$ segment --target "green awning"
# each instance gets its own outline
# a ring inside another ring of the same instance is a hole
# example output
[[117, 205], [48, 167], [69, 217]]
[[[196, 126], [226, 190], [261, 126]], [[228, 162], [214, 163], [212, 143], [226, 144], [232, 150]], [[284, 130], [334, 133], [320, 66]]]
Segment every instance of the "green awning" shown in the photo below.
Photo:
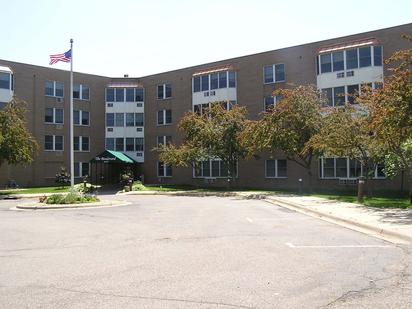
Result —
[[108, 150], [105, 150], [104, 152], [93, 158], [90, 162], [102, 162], [107, 163], [111, 162], [116, 163], [124, 163], [131, 164], [136, 163], [136, 161], [121, 152]]

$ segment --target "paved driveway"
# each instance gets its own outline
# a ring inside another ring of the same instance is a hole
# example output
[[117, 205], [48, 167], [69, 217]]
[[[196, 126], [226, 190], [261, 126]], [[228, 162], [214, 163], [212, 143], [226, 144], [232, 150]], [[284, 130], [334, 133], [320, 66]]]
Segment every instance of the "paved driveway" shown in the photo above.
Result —
[[412, 301], [411, 267], [412, 263], [410, 248], [399, 246], [273, 205], [261, 200], [209, 197], [127, 196], [121, 198], [131, 201], [132, 205], [99, 209], [24, 211], [10, 211], [10, 201], [0, 201], [0, 308], [318, 308], [322, 307], [369, 308], [410, 308]]

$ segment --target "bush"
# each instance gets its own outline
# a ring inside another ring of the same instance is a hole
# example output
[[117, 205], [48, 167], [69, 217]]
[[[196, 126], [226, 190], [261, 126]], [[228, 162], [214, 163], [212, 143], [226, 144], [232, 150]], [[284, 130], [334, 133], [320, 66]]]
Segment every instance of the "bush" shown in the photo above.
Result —
[[86, 183], [86, 187], [85, 188], [84, 183], [78, 183], [80, 184], [76, 184], [74, 187], [76, 191], [82, 194], [92, 193], [96, 191], [99, 186], [95, 186], [90, 183]]
[[47, 204], [71, 204], [86, 203], [97, 202], [100, 200], [95, 197], [90, 195], [84, 195], [78, 192], [71, 192], [67, 194], [54, 194], [48, 197], [46, 201]]
[[140, 182], [142, 181], [135, 181], [132, 186], [132, 191], [143, 191], [147, 190], [146, 186], [145, 186]]

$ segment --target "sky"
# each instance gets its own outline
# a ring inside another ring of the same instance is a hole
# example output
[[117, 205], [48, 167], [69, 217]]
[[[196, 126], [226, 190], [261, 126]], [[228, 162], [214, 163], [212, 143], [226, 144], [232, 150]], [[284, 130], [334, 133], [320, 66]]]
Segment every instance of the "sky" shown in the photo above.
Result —
[[[190, 0], [99, 0], [71, 0], [67, 1], [53, 0], [0, 0], [2, 27], [0, 39], [0, 59], [45, 66], [49, 66], [49, 55], [68, 51], [70, 38], [74, 39], [73, 56], [74, 71], [113, 77], [123, 76], [138, 77], [220, 60], [362, 32], [394, 26], [412, 22], [412, 1], [350, 0], [341, 1], [291, 0], [284, 1], [266, 0], [210, 0], [206, 1]], [[61, 69], [69, 69], [69, 64], [61, 63], [52, 66]]]

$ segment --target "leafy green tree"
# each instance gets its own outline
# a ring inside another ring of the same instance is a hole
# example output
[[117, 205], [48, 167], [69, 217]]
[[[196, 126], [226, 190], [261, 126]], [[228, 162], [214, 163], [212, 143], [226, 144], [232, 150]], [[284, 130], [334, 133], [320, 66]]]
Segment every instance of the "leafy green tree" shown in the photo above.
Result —
[[27, 111], [25, 102], [15, 97], [5, 106], [4, 110], [0, 110], [0, 167], [5, 162], [12, 165], [21, 164], [27, 164], [31, 163], [38, 148], [37, 142], [28, 130], [26, 126], [25, 114]]
[[[382, 150], [374, 134], [370, 130], [370, 117], [366, 106], [362, 105], [351, 106], [349, 105], [324, 111], [324, 116], [323, 125], [319, 132], [312, 137], [309, 144], [325, 156], [330, 157], [347, 157], [359, 161], [363, 168], [363, 174], [367, 180], [371, 178], [372, 174], [378, 163], [382, 163]], [[365, 182], [369, 190], [368, 181]], [[372, 191], [368, 190], [370, 196]], [[371, 91], [365, 88], [364, 91]]]
[[323, 120], [322, 113], [322, 107], [325, 103], [325, 99], [321, 93], [314, 87], [310, 86], [299, 86], [291, 89], [281, 89], [274, 92], [274, 95], [280, 95], [282, 98], [274, 107], [271, 111], [264, 113], [262, 118], [256, 121], [249, 121], [246, 126], [241, 135], [241, 141], [247, 149], [247, 153], [251, 154], [257, 151], [267, 151], [273, 153], [280, 150], [284, 153], [287, 159], [296, 163], [305, 169], [309, 178], [308, 188], [311, 190], [312, 173], [311, 169], [313, 160], [317, 152], [310, 143], [311, 138], [319, 132], [322, 127]]
[[228, 175], [229, 185], [236, 177], [237, 166], [238, 160], [246, 157], [246, 149], [239, 141], [238, 135], [243, 130], [246, 120], [246, 107], [235, 106], [230, 110], [225, 109], [219, 101], [211, 104], [210, 108], [203, 111], [202, 115], [192, 112], [187, 113], [181, 120], [178, 127], [183, 133], [183, 141], [181, 145], [171, 145], [161, 146], [156, 149], [159, 151], [159, 160], [170, 166], [191, 166], [196, 167], [198, 162], [210, 159], [220, 159], [228, 169]]
[[[370, 117], [370, 127], [371, 131], [375, 132], [377, 141], [384, 151], [385, 157], [385, 171], [389, 176], [393, 176], [403, 170], [408, 174], [410, 190], [409, 188], [411, 204], [412, 202], [412, 162], [411, 153], [412, 123], [412, 49], [409, 49], [396, 52], [388, 59], [384, 62], [390, 67], [391, 75], [386, 78], [382, 89], [360, 96], [359, 101], [368, 106]], [[412, 42], [412, 37], [404, 36], [411, 44]]]

